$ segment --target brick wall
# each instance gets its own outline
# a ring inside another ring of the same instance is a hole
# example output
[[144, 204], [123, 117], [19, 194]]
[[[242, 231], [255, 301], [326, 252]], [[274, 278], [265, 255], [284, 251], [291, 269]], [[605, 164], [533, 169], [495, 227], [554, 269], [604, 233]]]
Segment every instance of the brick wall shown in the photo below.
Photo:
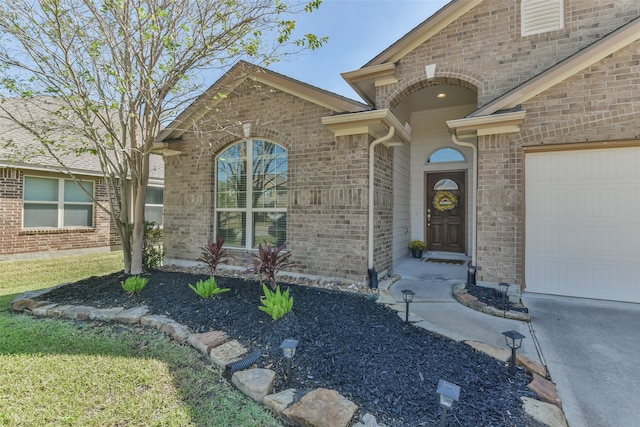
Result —
[[374, 181], [375, 185], [374, 198], [375, 203], [374, 228], [374, 265], [379, 273], [391, 268], [393, 255], [393, 205], [394, 201], [393, 194], [393, 155], [394, 153], [393, 148], [389, 148], [382, 145], [375, 146], [375, 164]]
[[[99, 208], [94, 208], [95, 227], [78, 229], [22, 229], [23, 178], [24, 172], [20, 170], [6, 168], [0, 170], [0, 259], [10, 259], [19, 254], [25, 254], [41, 252], [49, 252], [108, 247], [117, 242], [109, 215]], [[98, 179], [95, 183], [95, 193], [99, 200], [106, 200], [106, 188], [102, 179]], [[59, 176], [47, 175], [51, 177], [61, 177]]]
[[[567, 81], [539, 95], [523, 106], [527, 113], [522, 131], [518, 134], [482, 137], [478, 139], [479, 156], [478, 179], [478, 261], [480, 279], [484, 281], [522, 283], [524, 279], [524, 194], [523, 147], [528, 145], [570, 143], [638, 138], [638, 99], [640, 47], [635, 43]], [[605, 1], [586, 1], [565, 0], [565, 29], [523, 37], [520, 31], [520, 0], [487, 0], [400, 60], [397, 67], [398, 83], [377, 87], [376, 107], [393, 109], [410, 95], [430, 85], [443, 84], [474, 88], [478, 96], [478, 106], [485, 104], [587, 46], [640, 15], [640, 4], [635, 0]], [[435, 78], [427, 81], [424, 67], [429, 64], [436, 64]]]
[[477, 87], [479, 106], [484, 104], [543, 71], [561, 60], [582, 49], [640, 15], [640, 4], [635, 0], [565, 0], [565, 29], [523, 37], [520, 32], [520, 0], [486, 0], [400, 60], [397, 72], [399, 83], [378, 87], [375, 105], [379, 108], [386, 108], [397, 104], [399, 99], [406, 97], [406, 89], [423, 83], [425, 79], [425, 65], [436, 64], [435, 77], [459, 79]]
[[[308, 274], [364, 280], [367, 273], [366, 253], [367, 247], [367, 229], [368, 135], [360, 135], [336, 138], [321, 124], [321, 118], [331, 115], [331, 111], [312, 103], [269, 87], [247, 80], [183, 136], [183, 141], [178, 145], [183, 154], [167, 158], [165, 170], [165, 213], [164, 238], [168, 259], [192, 261], [200, 256], [200, 248], [214, 232], [214, 157], [229, 145], [244, 138], [242, 123], [251, 122], [251, 137], [268, 139], [288, 149], [289, 166], [288, 177], [289, 204], [287, 215], [287, 239], [292, 258], [298, 265], [292, 271]], [[233, 264], [244, 266], [247, 255], [244, 250], [235, 250]]]
[[478, 240], [479, 244], [479, 264], [482, 268], [481, 274], [484, 280], [495, 281], [505, 280], [515, 283], [524, 283], [524, 169], [524, 147], [532, 146], [566, 144], [569, 149], [579, 143], [624, 140], [637, 140], [640, 145], [640, 105], [637, 101], [640, 97], [640, 42], [636, 42], [524, 103], [523, 108], [527, 113], [521, 133], [497, 137], [485, 137], [480, 139]]

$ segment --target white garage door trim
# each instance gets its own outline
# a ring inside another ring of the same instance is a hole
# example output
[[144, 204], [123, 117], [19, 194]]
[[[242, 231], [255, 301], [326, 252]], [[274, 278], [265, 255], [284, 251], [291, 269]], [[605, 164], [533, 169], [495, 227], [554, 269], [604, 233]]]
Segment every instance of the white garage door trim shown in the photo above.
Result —
[[640, 302], [640, 147], [579, 150], [525, 153], [525, 239], [525, 271], [526, 291], [540, 293], [632, 302]]

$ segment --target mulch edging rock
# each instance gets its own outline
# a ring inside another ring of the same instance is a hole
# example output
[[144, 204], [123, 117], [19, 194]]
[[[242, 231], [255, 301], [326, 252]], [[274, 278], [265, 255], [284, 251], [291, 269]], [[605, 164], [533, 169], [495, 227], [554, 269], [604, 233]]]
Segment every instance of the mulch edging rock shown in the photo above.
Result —
[[[92, 302], [84, 302], [84, 304], [79, 300], [74, 302], [75, 304], [84, 306], [83, 311], [82, 309], [83, 314], [88, 311], [88, 319], [97, 318], [101, 318], [101, 319], [113, 317], [113, 321], [117, 321], [119, 317], [126, 317], [128, 322], [143, 324], [162, 330], [173, 338], [181, 342], [189, 342], [192, 346], [201, 351], [203, 348], [207, 349], [207, 354], [210, 354], [211, 349], [216, 347], [210, 346], [210, 341], [199, 343], [199, 347], [193, 344], [200, 341], [198, 339], [193, 337], [193, 335], [198, 335], [202, 337], [206, 334], [206, 329], [198, 330], [191, 325], [193, 332], [200, 332], [197, 334], [193, 334], [191, 330], [187, 328], [187, 326], [174, 321], [168, 316], [150, 314], [146, 314], [146, 307], [134, 307], [130, 306], [122, 311], [128, 311], [128, 314], [134, 314], [131, 312], [144, 313], [140, 317], [137, 322], [132, 322], [134, 316], [121, 316], [118, 309], [107, 309], [108, 305], [103, 305], [108, 299], [101, 302], [98, 298], [94, 304], [98, 305], [103, 308], [96, 308], [91, 306]], [[38, 298], [48, 291], [41, 291], [39, 292], [31, 292], [16, 298], [12, 304], [12, 308], [16, 311], [21, 311], [28, 314], [39, 315], [39, 316], [48, 317], [64, 318], [68, 316], [67, 312], [74, 312], [74, 306], [65, 304], [65, 299], [61, 299], [59, 305], [53, 303], [49, 301], [43, 301], [32, 299], [33, 298]], [[291, 404], [277, 405], [270, 405], [266, 402], [277, 401], [281, 401], [276, 395], [269, 395], [262, 400], [262, 403], [269, 407], [286, 420], [290, 422], [292, 420], [281, 413]], [[364, 405], [360, 402], [361, 409], [357, 412], [361, 422], [357, 424], [365, 423], [365, 425], [375, 427], [377, 423], [375, 425], [371, 423], [372, 415], [365, 413], [366, 411], [375, 412], [366, 408], [367, 402], [366, 400]], [[290, 402], [293, 403], [299, 401], [301, 397], [318, 388], [327, 388], [319, 385], [315, 388], [305, 385], [301, 387], [305, 391], [296, 392], [294, 393], [295, 397], [295, 401]], [[496, 399], [505, 399], [494, 392], [494, 390], [488, 390], [491, 392], [486, 396], [482, 400], [494, 398], [494, 394]], [[386, 316], [382, 316], [385, 320], [378, 326], [374, 326], [374, 328], [387, 328], [383, 325], [389, 320]], [[463, 406], [459, 406], [457, 409], [462, 417], [467, 409]], [[379, 304], [384, 297], [384, 292], [382, 290], [377, 301]], [[466, 397], [470, 399], [469, 405], [471, 405], [478, 402], [470, 396]], [[397, 307], [392, 307], [390, 303], [396, 301], [390, 301], [382, 305], [395, 309]], [[295, 322], [297, 319], [295, 313], [292, 313], [291, 319], [288, 320]], [[411, 330], [403, 326], [403, 333], [411, 333]], [[462, 359], [464, 362], [460, 369], [465, 369], [467, 361], [466, 359]], [[114, 305], [121, 303], [116, 300], [108, 301]], [[279, 412], [273, 408], [276, 407], [282, 407], [283, 409]], [[330, 306], [332, 305], [332, 312], [336, 307], [333, 302]], [[397, 406], [397, 402], [401, 400], [399, 398], [393, 401]], [[449, 346], [455, 346], [453, 342], [446, 345]], [[230, 363], [237, 360], [237, 354], [234, 360], [228, 362]], [[476, 356], [468, 355], [475, 360]], [[349, 306], [349, 310], [353, 310], [353, 306]], [[376, 358], [380, 358], [380, 354], [376, 354]], [[348, 386], [346, 393], [350, 393]], [[285, 324], [288, 322], [286, 317], [285, 320]], [[386, 418], [381, 421], [387, 422]], [[401, 354], [409, 355], [407, 352]], [[322, 321], [322, 318], [318, 318], [319, 321]], [[179, 325], [185, 328], [176, 327]], [[167, 321], [162, 321], [164, 317]], [[487, 363], [485, 360], [482, 365]], [[53, 290], [60, 287], [52, 288]], [[345, 397], [343, 400], [348, 401]], [[351, 291], [351, 289], [347, 289], [347, 291]], [[473, 406], [469, 406], [469, 408], [473, 408]], [[374, 372], [369, 370], [372, 374]], [[70, 301], [66, 301], [67, 304]], [[91, 311], [92, 308], [95, 311]], [[392, 336], [396, 336], [393, 333]], [[417, 334], [421, 336], [423, 334]], [[400, 367], [396, 367], [397, 370]], [[498, 372], [497, 375], [501, 375]], [[399, 408], [402, 409], [401, 405]], [[60, 297], [58, 292], [58, 297]], [[413, 332], [418, 332], [417, 330]], [[274, 398], [269, 398], [271, 396]], [[482, 415], [484, 418], [484, 413]]]
[[457, 301], [466, 306], [480, 312], [494, 316], [517, 320], [527, 322], [531, 322], [531, 314], [512, 310], [500, 310], [500, 309], [489, 305], [479, 300], [474, 296], [468, 293], [467, 289], [465, 288], [465, 284], [459, 284], [454, 286], [453, 290], [453, 294]]
[[[22, 294], [12, 301], [11, 310], [40, 317], [54, 317], [75, 320], [85, 320], [98, 319], [120, 323], [133, 324], [158, 329], [180, 343], [189, 343], [193, 348], [210, 356], [213, 364], [221, 368], [223, 372], [228, 364], [238, 360], [246, 353], [246, 349], [235, 340], [227, 341], [227, 334], [221, 331], [213, 331], [206, 333], [192, 334], [187, 327], [163, 315], [146, 315], [149, 310], [145, 307], [103, 309], [87, 306], [60, 305], [46, 301], [34, 300], [30, 297], [46, 295], [46, 291], [44, 292]], [[250, 368], [233, 373], [231, 380], [238, 390], [253, 400], [266, 406], [278, 416], [287, 422], [302, 426], [310, 425], [338, 427], [348, 427], [358, 409], [357, 405], [342, 396], [334, 390], [320, 389], [313, 390], [295, 399], [297, 393], [294, 388], [276, 394], [272, 394], [276, 373], [270, 369], [258, 368]], [[279, 406], [269, 402], [282, 400], [280, 396], [285, 392], [292, 397], [289, 401]], [[370, 426], [378, 426], [371, 423], [372, 414], [365, 414]], [[216, 350], [225, 350], [214, 356]]]

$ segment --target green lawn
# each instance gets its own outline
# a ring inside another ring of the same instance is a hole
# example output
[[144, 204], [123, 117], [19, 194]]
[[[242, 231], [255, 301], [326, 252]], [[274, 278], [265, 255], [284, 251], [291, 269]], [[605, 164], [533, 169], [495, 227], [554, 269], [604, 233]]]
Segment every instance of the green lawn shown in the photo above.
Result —
[[33, 261], [0, 262], [0, 357], [0, 425], [7, 426], [282, 426], [268, 411], [238, 392], [221, 377], [221, 372], [204, 356], [189, 347], [177, 344], [158, 331], [122, 325], [42, 319], [13, 313], [9, 309], [10, 303], [18, 294], [96, 275], [107, 274], [121, 269], [121, 252]]

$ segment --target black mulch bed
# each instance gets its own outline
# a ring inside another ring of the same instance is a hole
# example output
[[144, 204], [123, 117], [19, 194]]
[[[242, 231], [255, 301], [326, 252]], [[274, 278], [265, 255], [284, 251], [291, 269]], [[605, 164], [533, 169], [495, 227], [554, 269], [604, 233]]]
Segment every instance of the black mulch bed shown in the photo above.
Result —
[[[296, 285], [290, 285], [294, 303], [293, 312], [276, 322], [257, 308], [263, 291], [257, 282], [237, 278], [219, 277], [218, 282], [221, 287], [230, 287], [231, 291], [208, 300], [201, 299], [186, 285], [207, 277], [181, 272], [156, 271], [149, 274], [149, 284], [139, 295], [130, 297], [121, 287], [124, 276], [117, 274], [91, 278], [55, 289], [40, 298], [62, 304], [87, 305], [101, 308], [147, 306], [153, 314], [164, 314], [198, 332], [222, 330], [245, 345], [251, 352], [259, 348], [263, 354], [257, 365], [282, 373], [284, 365], [279, 346], [286, 337], [300, 340], [293, 364], [290, 386], [304, 392], [323, 387], [336, 390], [362, 408], [360, 415], [368, 411], [387, 426], [438, 426], [441, 412], [435, 391], [439, 378], [461, 385], [460, 400], [449, 413], [447, 426], [538, 426], [522, 409], [520, 396], [536, 397], [526, 388], [531, 377], [519, 370], [513, 378], [504, 364], [463, 344], [452, 341], [412, 325], [406, 325], [394, 311], [378, 304], [369, 296]], [[285, 388], [282, 376], [278, 374], [274, 390], [279, 392]]]
[[499, 289], [475, 285], [467, 285], [466, 288], [468, 293], [472, 295], [482, 302], [498, 309], [507, 311], [513, 308], [513, 304], [509, 301]]

